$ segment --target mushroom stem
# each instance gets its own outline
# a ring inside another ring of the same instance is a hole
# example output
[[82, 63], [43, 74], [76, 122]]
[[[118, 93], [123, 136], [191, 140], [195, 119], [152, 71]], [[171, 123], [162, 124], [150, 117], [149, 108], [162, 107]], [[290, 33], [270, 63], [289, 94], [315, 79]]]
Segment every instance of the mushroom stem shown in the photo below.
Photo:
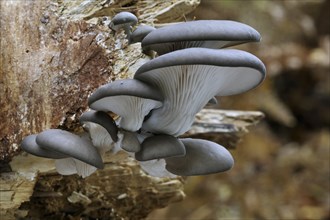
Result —
[[132, 31], [131, 30], [131, 26], [124, 26], [123, 28], [126, 35], [127, 40], [128, 38], [128, 42], [130, 45], [131, 41], [131, 35]]

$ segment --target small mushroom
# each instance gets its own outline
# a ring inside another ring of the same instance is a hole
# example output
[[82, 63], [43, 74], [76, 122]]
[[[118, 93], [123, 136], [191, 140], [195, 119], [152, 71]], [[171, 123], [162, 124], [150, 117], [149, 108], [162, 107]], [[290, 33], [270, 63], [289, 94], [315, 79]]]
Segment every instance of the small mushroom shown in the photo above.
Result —
[[163, 99], [161, 93], [156, 89], [138, 80], [130, 79], [123, 80], [118, 80], [104, 85], [99, 88], [89, 97], [88, 102], [91, 109], [102, 111], [111, 111], [122, 117], [118, 125], [125, 130], [134, 132], [140, 129], [143, 122], [144, 118], [152, 109], [159, 108], [162, 104]]
[[87, 128], [89, 123], [94, 123], [99, 125], [106, 129], [109, 134], [114, 142], [117, 142], [118, 138], [117, 133], [118, 133], [118, 129], [116, 124], [112, 117], [110, 116], [106, 113], [101, 111], [96, 111], [92, 110], [87, 112], [86, 112], [81, 115], [80, 119], [79, 119], [81, 123], [87, 125]]
[[123, 135], [123, 139], [121, 144], [121, 148], [129, 152], [139, 152], [141, 150], [141, 146], [139, 140], [137, 136], [138, 134], [136, 132], [132, 132], [123, 130], [121, 132]]
[[50, 158], [55, 159], [66, 158], [69, 157], [65, 154], [62, 154], [54, 151], [48, 150], [42, 148], [36, 143], [36, 139], [37, 135], [35, 134], [27, 136], [26, 136], [21, 143], [21, 148], [25, 151], [33, 155], [41, 157]]
[[165, 158], [166, 164], [166, 169], [170, 172], [177, 175], [184, 176], [203, 175], [210, 174], [227, 171], [233, 166], [234, 162], [233, 158], [228, 150], [222, 146], [210, 141], [198, 139], [185, 138], [187, 139], [180, 139], [184, 145], [186, 150], [186, 155], [182, 157], [177, 157]]
[[112, 30], [117, 31], [122, 28], [124, 30], [128, 40], [130, 38], [132, 26], [134, 26], [137, 22], [138, 21], [137, 17], [133, 14], [129, 12], [120, 12], [113, 17], [109, 25]]
[[141, 41], [151, 32], [157, 29], [153, 27], [148, 25], [139, 25], [133, 32], [131, 35], [130, 42], [131, 43], [143, 42]]
[[179, 140], [175, 137], [168, 135], [157, 135], [146, 138], [142, 143], [141, 146], [141, 150], [135, 154], [135, 158], [139, 161], [145, 161], [149, 160], [165, 158], [170, 157], [181, 156], [185, 155], [185, 148], [181, 141]]
[[142, 42], [142, 47], [144, 51], [154, 50], [160, 55], [176, 50], [193, 47], [201, 47], [218, 49], [248, 42], [257, 42], [261, 39], [260, 35], [256, 30], [249, 26], [238, 22], [226, 20], [200, 20], [196, 21], [189, 21], [166, 26], [153, 31], [144, 38]]
[[220, 50], [203, 48], [188, 48], [165, 54], [147, 62], [138, 69], [134, 77], [159, 89], [164, 97], [163, 106], [152, 111], [149, 118], [143, 123], [142, 128], [153, 133], [160, 133], [178, 136], [189, 130], [194, 120], [195, 116], [207, 103], [213, 96], [224, 96], [242, 93], [254, 88], [262, 82], [265, 77], [265, 66], [258, 58], [251, 54], [243, 51], [232, 49], [224, 49]]
[[207, 104], [212, 105], [217, 105], [218, 103], [218, 101], [216, 97], [212, 97], [208, 102]]
[[36, 142], [41, 148], [70, 156], [81, 161], [96, 167], [97, 168], [102, 169], [104, 165], [101, 156], [97, 150], [88, 139], [79, 137], [79, 136], [63, 130], [57, 129], [49, 129], [42, 132], [36, 136]]

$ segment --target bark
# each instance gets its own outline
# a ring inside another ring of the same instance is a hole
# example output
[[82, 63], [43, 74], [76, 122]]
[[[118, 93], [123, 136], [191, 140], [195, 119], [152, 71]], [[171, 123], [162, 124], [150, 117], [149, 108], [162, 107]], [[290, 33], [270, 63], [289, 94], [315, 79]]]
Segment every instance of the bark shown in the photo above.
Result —
[[122, 32], [114, 33], [106, 25], [108, 18], [121, 11], [130, 11], [139, 16], [139, 22], [148, 24], [172, 22], [181, 19], [185, 14], [190, 12], [199, 4], [198, 0], [189, 1], [185, 0], [167, 1], [157, 0], [153, 1], [143, 0], [138, 1], [128, 0], [123, 1], [93, 0], [61, 1], [41, 0], [39, 1], [1, 1], [1, 39], [0, 104], [1, 108], [0, 119], [0, 159], [3, 163], [8, 161], [19, 152], [19, 144], [23, 137], [32, 133], [37, 133], [47, 128], [61, 127], [73, 131], [77, 126], [77, 119], [87, 106], [87, 97], [93, 90], [111, 80], [132, 77], [135, 63], [140, 64], [144, 61], [139, 44], [128, 45]]
[[[19, 151], [19, 144], [24, 136], [50, 128], [60, 128], [74, 132], [81, 129], [77, 119], [87, 108], [87, 98], [91, 92], [101, 85], [114, 80], [132, 77], [136, 69], [149, 59], [141, 51], [140, 44], [128, 45], [123, 32], [114, 33], [107, 27], [110, 17], [121, 11], [131, 11], [138, 16], [139, 22], [159, 26], [163, 23], [179, 21], [199, 4], [198, 0], [153, 1], [143, 0], [110, 1], [106, 0], [46, 1], [1, 1], [1, 15], [0, 104], [1, 108], [0, 119], [0, 166], [1, 170], [0, 181], [0, 216], [5, 219], [25, 218], [48, 219], [74, 218], [135, 219], [145, 218], [153, 209], [164, 207], [173, 202], [180, 201], [184, 198], [183, 186], [184, 178], [156, 178], [146, 175], [135, 161], [123, 152], [115, 155], [108, 153], [105, 159], [105, 168], [84, 179], [76, 175], [62, 176], [56, 173], [53, 160], [38, 158]], [[192, 130], [186, 136], [197, 136], [203, 134], [216, 141], [233, 147], [242, 133], [246, 132], [246, 127], [257, 122], [262, 117], [262, 113], [236, 112], [214, 112], [206, 110], [200, 116]], [[218, 114], [216, 123], [203, 115], [211, 115]], [[222, 130], [211, 128], [221, 126]]]

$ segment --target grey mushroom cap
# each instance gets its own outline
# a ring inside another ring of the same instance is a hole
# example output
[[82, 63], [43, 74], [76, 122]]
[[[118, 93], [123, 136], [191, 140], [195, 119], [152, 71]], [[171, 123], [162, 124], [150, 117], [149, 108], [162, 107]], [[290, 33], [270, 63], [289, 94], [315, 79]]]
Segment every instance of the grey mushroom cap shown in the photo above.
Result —
[[145, 50], [152, 50], [157, 51], [158, 54], [164, 54], [176, 50], [192, 47], [199, 47], [219, 49], [220, 48], [236, 45], [248, 42], [258, 42], [261, 38], [260, 34], [253, 28], [245, 24], [238, 22], [226, 20], [199, 20], [197, 21], [192, 21], [184, 22], [160, 28], [154, 31], [144, 38], [142, 42], [142, 48]]
[[124, 136], [121, 144], [121, 148], [129, 152], [133, 152], [135, 153], [140, 151], [141, 149], [141, 145], [137, 136], [138, 134], [136, 132], [124, 131], [124, 130], [120, 132], [122, 132]]
[[116, 31], [119, 29], [124, 27], [125, 26], [131, 26], [136, 24], [138, 20], [136, 16], [133, 14], [129, 12], [121, 12], [117, 14], [112, 18], [110, 25], [110, 28]]
[[232, 49], [224, 49], [220, 50], [203, 48], [187, 48], [162, 55], [142, 65], [137, 71], [134, 78], [142, 81], [159, 88], [164, 97], [163, 106], [153, 111], [149, 118], [143, 123], [142, 128], [153, 133], [163, 133], [175, 136], [179, 136], [188, 130], [192, 124], [195, 116], [207, 103], [213, 96], [222, 96], [233, 95], [245, 92], [258, 86], [264, 80], [266, 72], [264, 64], [258, 58], [251, 54], [240, 50]]
[[208, 102], [208, 104], [213, 105], [219, 104], [218, 103], [218, 101], [216, 97], [212, 97]]
[[147, 138], [142, 142], [141, 146], [141, 150], [135, 154], [135, 158], [139, 161], [145, 161], [149, 160], [165, 158], [172, 157], [181, 156], [185, 155], [185, 148], [181, 141], [177, 138], [169, 135], [156, 135]]
[[231, 169], [234, 164], [234, 161], [232, 156], [228, 150], [222, 146], [210, 141], [199, 139], [194, 139], [189, 138], [185, 139], [180, 139], [184, 145], [186, 149], [186, 155], [182, 157], [177, 157], [165, 158], [166, 164], [166, 169], [170, 172], [177, 175], [186, 176], [203, 175], [210, 174], [227, 171], [227, 170]]
[[118, 129], [118, 128], [115, 122], [112, 118], [111, 116], [110, 116], [106, 113], [102, 111], [98, 111], [90, 110], [90, 111], [83, 113], [79, 119], [81, 123], [91, 122], [94, 123], [98, 124], [106, 129], [109, 134], [114, 142], [117, 142], [118, 140], [118, 135], [117, 137]]
[[137, 17], [133, 14], [129, 12], [120, 12], [120, 13], [114, 16], [111, 21], [109, 26], [112, 30], [117, 31], [122, 28], [124, 29], [126, 35], [128, 40], [130, 41], [130, 38], [132, 26], [134, 26], [137, 22], [138, 21]]
[[143, 39], [151, 32], [157, 29], [153, 27], [148, 25], [139, 25], [132, 33], [130, 37], [131, 44], [132, 43], [142, 42]]
[[163, 97], [160, 91], [138, 80], [132, 79], [126, 79], [124, 80], [118, 80], [104, 85], [99, 88], [89, 97], [88, 102], [91, 109], [102, 111], [111, 111], [122, 117], [119, 125], [124, 129], [130, 131], [135, 131], [139, 130], [145, 117], [152, 109], [159, 108], [162, 104]]
[[156, 89], [145, 83], [138, 80], [132, 79], [125, 79], [123, 80], [117, 80], [113, 82], [109, 83], [98, 88], [88, 99], [88, 103], [90, 107], [96, 106], [98, 102], [103, 98], [114, 96], [131, 96], [160, 101], [164, 100], [160, 92]]
[[62, 130], [58, 129], [50, 129], [44, 131], [37, 135], [36, 140], [37, 144], [44, 149], [53, 151], [64, 154], [101, 169], [104, 167], [102, 159], [97, 149], [93, 146], [91, 142], [67, 131]]
[[61, 159], [69, 157], [68, 155], [60, 153], [54, 151], [48, 150], [42, 148], [36, 143], [36, 139], [37, 135], [35, 134], [27, 136], [26, 136], [21, 143], [21, 148], [25, 151], [33, 155], [40, 157], [42, 157], [54, 159]]

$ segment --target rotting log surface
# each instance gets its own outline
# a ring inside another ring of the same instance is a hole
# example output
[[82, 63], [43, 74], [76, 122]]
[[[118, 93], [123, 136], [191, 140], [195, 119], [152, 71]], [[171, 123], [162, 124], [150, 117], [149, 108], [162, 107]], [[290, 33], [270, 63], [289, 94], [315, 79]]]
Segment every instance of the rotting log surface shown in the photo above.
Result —
[[20, 153], [19, 144], [24, 136], [50, 128], [60, 128], [74, 132], [81, 129], [77, 119], [87, 108], [87, 97], [99, 86], [113, 80], [131, 78], [138, 67], [148, 60], [141, 52], [140, 44], [128, 45], [123, 32], [114, 33], [106, 25], [111, 17], [121, 11], [131, 11], [137, 15], [140, 22], [149, 24], [175, 22], [182, 19], [184, 15], [191, 12], [199, 4], [199, 0], [152, 1], [146, 0], [92, 0], [63, 1], [49, 0], [35, 1], [0, 1], [0, 31], [1, 35], [0, 80], [0, 172], [0, 213], [1, 219], [35, 218], [39, 219], [66, 218], [73, 216], [120, 219], [141, 219], [154, 209], [165, 206], [172, 202], [182, 200], [184, 196], [182, 191], [183, 183], [178, 179], [167, 179], [153, 178], [143, 173], [135, 162], [126, 156], [107, 161], [105, 169], [96, 173], [88, 178], [82, 179], [77, 176], [62, 176], [55, 173], [53, 160], [47, 160]]
[[[140, 219], [146, 217], [153, 209], [164, 207], [173, 202], [180, 201], [184, 198], [183, 186], [184, 178], [157, 178], [149, 176], [140, 170], [138, 163], [124, 152], [120, 152], [114, 155], [109, 152], [104, 160], [105, 168], [84, 179], [80, 178], [76, 175], [68, 176], [62, 176], [56, 173], [53, 160], [40, 158], [24, 153], [15, 157], [10, 164], [13, 172], [2, 173], [0, 177], [1, 194], [2, 194], [0, 202], [3, 214], [7, 216], [43, 218], [51, 216], [55, 219], [71, 217], [78, 217], [101, 218], [110, 217], [114, 219]], [[247, 127], [254, 125], [264, 116], [261, 112], [228, 111], [209, 109], [204, 109], [197, 115], [195, 123], [191, 130], [185, 135], [186, 137], [207, 138], [214, 141], [221, 139], [220, 144], [226, 146], [237, 142], [243, 133], [247, 133]]]
[[24, 136], [33, 133], [37, 133], [47, 128], [59, 127], [70, 130], [74, 130], [78, 126], [77, 119], [87, 106], [87, 97], [94, 90], [101, 85], [112, 80], [132, 77], [136, 63], [143, 63], [144, 59], [139, 44], [128, 45], [122, 32], [118, 34], [111, 31], [107, 26], [103, 16], [112, 16], [121, 11], [130, 11], [136, 14], [141, 22], [151, 24], [177, 21], [190, 12], [199, 4], [199, 0], [154, 1], [142, 0], [118, 0], [114, 1], [100, 0], [54, 1], [48, 0], [38, 1], [0, 1], [1, 16], [0, 21], [1, 40], [0, 79], [0, 104], [1, 108], [0, 117], [0, 160], [2, 164], [10, 161], [13, 156], [19, 152], [19, 144]]
[[[58, 1], [45, 1], [0, 1], [1, 19], [0, 99], [0, 132], [0, 213], [1, 219], [35, 218], [40, 219], [83, 218], [140, 219], [145, 217], [154, 209], [164, 207], [173, 202], [180, 201], [184, 198], [182, 178], [157, 178], [151, 177], [142, 172], [135, 161], [124, 153], [115, 156], [108, 153], [105, 162], [105, 168], [85, 179], [75, 176], [62, 176], [55, 173], [53, 160], [43, 159], [22, 153], [19, 156], [19, 144], [24, 136], [50, 128], [62, 128], [73, 132], [81, 128], [77, 120], [82, 112], [87, 109], [87, 96], [99, 86], [113, 80], [132, 77], [136, 69], [148, 59], [141, 53], [140, 44], [127, 45], [123, 32], [113, 33], [106, 25], [107, 19], [120, 11], [130, 11], [135, 13], [144, 24], [159, 24], [178, 21], [186, 14], [190, 12], [199, 4], [199, 0], [153, 1], [145, 0], [135, 1], [131, 0], [119, 1], [96, 0]], [[217, 119], [217, 125], [200, 115], [189, 135], [196, 137], [207, 137], [224, 145], [233, 146], [250, 123], [242, 124], [242, 118], [225, 122], [230, 118], [225, 111], [219, 114], [226, 117]], [[213, 130], [212, 126], [219, 126], [219, 123], [234, 124], [226, 131], [226, 126], [220, 125], [223, 129], [219, 134], [217, 129]], [[255, 123], [261, 118], [251, 117], [251, 124]], [[252, 114], [242, 112], [239, 117], [250, 116]]]

